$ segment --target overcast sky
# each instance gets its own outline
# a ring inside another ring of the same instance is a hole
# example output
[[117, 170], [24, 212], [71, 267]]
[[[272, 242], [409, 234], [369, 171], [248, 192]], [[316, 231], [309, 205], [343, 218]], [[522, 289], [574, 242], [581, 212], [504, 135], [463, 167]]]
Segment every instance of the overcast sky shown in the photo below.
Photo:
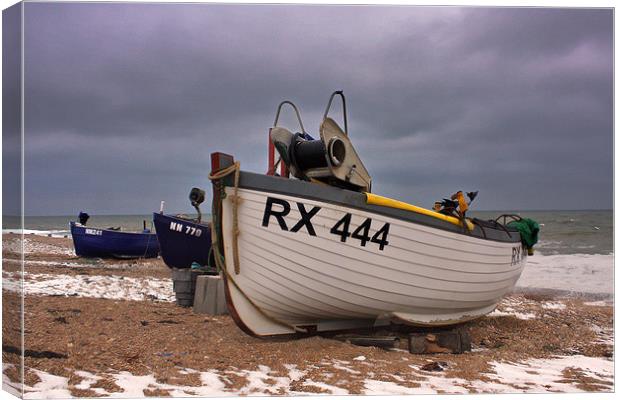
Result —
[[[167, 4], [25, 4], [25, 52], [26, 213], [30, 215], [61, 215], [87, 210], [92, 214], [146, 213], [159, 209], [159, 200], [165, 200], [169, 212], [191, 211], [187, 196], [192, 185], [208, 189], [210, 205], [209, 153], [220, 150], [236, 156], [244, 170], [264, 173], [267, 166], [267, 134], [279, 102], [287, 98], [299, 105], [306, 129], [315, 136], [330, 92], [342, 88], [347, 97], [350, 136], [373, 179], [373, 192], [427, 207], [458, 190], [481, 190], [474, 208], [491, 210], [518, 209], [592, 209], [612, 207], [613, 146], [612, 103], [612, 10], [339, 6], [279, 6]], [[295, 120], [286, 114], [283, 123], [295, 131]]]

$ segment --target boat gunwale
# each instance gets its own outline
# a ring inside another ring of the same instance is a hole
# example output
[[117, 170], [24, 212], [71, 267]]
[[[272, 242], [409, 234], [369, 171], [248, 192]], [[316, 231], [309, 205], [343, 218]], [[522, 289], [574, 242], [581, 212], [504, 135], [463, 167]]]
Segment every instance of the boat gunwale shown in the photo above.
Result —
[[[390, 232], [391, 236], [417, 243], [423, 246], [433, 246], [434, 248], [438, 248], [446, 250], [455, 250], [447, 246], [430, 244], [422, 241], [407, 238], [401, 235]], [[450, 261], [459, 262], [463, 262], [463, 260], [447, 257], [432, 255], [418, 250], [414, 250], [403, 248], [404, 247], [392, 246], [396, 248], [423, 256], [430, 256]], [[479, 252], [468, 250], [458, 250], [462, 252], [473, 255], [480, 255], [491, 258], [495, 257], [496, 258], [506, 256], [503, 254], [492, 254]], [[474, 263], [488, 265], [503, 265], [506, 263], [500, 262], [491, 262], [487, 261], [483, 262], [475, 261], [464, 261], [467, 263]], [[243, 211], [238, 211], [239, 215], [252, 219], [261, 221], [260, 219]], [[358, 249], [375, 255], [372, 251], [364, 247], [365, 248]], [[402, 262], [404, 261], [387, 255], [381, 255]], [[424, 234], [439, 236], [433, 232], [424, 232]], [[458, 239], [441, 236], [443, 239], [450, 240], [456, 240]], [[453, 269], [439, 267], [429, 266], [435, 268], [452, 270]], [[283, 233], [278, 233], [272, 232], [276, 235], [284, 237]], [[484, 246], [484, 244], [476, 243], [470, 243], [479, 246]], [[326, 240], [328, 238], [321, 236], [316, 237]], [[506, 247], [498, 247], [496, 248], [504, 250]], [[510, 242], [501, 242], [505, 244]]]
[[[506, 226], [506, 231], [500, 229], [485, 227], [484, 231], [476, 224], [473, 231], [469, 231], [446, 221], [412, 211], [374, 205], [366, 203], [366, 197], [364, 193], [298, 180], [260, 174], [244, 171], [239, 171], [239, 188], [289, 196], [305, 198], [310, 200], [324, 202], [361, 211], [369, 212], [396, 219], [400, 221], [413, 223], [459, 234], [464, 236], [491, 242], [512, 243], [521, 243], [520, 233], [515, 229]], [[233, 187], [225, 180], [221, 180], [224, 186]], [[511, 238], [506, 238], [506, 232], [510, 232]], [[498, 237], [489, 237], [490, 232]]]
[[158, 218], [163, 218], [171, 220], [173, 219], [178, 220], [180, 220], [187, 223], [196, 225], [211, 229], [211, 222], [198, 222], [186, 219], [170, 214], [165, 214], [157, 212], [153, 212], [153, 219]]
[[[96, 227], [92, 226], [78, 225], [73, 221], [71, 221], [70, 226], [71, 234], [74, 235], [73, 229], [94, 229], [107, 232], [113, 234], [125, 234], [145, 236], [148, 235], [155, 235], [156, 237], [156, 232], [146, 232], [128, 231], [114, 230], [103, 228]], [[92, 236], [83, 232], [77, 232], [78, 235], [85, 235]]]

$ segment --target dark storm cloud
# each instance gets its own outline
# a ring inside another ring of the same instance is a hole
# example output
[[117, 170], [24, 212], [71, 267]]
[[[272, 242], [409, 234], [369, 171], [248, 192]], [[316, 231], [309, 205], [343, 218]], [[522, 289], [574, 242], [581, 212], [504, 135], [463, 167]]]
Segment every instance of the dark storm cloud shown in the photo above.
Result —
[[21, 26], [21, 11], [19, 6], [13, 6], [4, 11], [2, 16], [3, 34], [2, 47], [3, 82], [2, 123], [2, 167], [3, 171], [2, 188], [3, 215], [17, 216], [22, 214], [20, 193], [21, 189], [21, 132], [20, 128], [21, 114], [20, 80], [21, 68], [20, 46]]
[[[248, 6], [161, 4], [30, 4], [26, 5], [26, 71], [27, 213], [72, 213], [85, 206], [97, 213], [143, 212], [156, 208], [160, 199], [167, 200], [172, 211], [188, 209], [185, 198], [191, 186], [208, 187], [209, 153], [218, 149], [235, 155], [246, 169], [263, 172], [266, 167], [266, 136], [278, 103], [286, 97], [299, 103], [306, 128], [315, 136], [330, 91], [343, 88], [347, 94], [351, 137], [373, 176], [375, 192], [429, 206], [432, 201], [459, 189], [481, 189], [478, 207], [499, 209], [612, 207], [612, 12], [608, 10], [432, 8], [424, 7]], [[287, 114], [283, 122], [296, 129], [295, 121]], [[334, 115], [339, 119], [338, 103]]]

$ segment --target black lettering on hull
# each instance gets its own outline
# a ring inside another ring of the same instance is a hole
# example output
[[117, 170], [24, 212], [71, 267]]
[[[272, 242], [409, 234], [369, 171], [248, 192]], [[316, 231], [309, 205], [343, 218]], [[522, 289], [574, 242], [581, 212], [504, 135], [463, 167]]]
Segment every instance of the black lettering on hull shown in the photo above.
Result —
[[[284, 200], [271, 197], [268, 197], [266, 202], [265, 209], [262, 222], [262, 227], [268, 227], [270, 218], [273, 215], [276, 219], [281, 229], [285, 231], [289, 231], [285, 221], [284, 217], [289, 214], [290, 210], [290, 204]], [[274, 204], [280, 205], [283, 209], [279, 211], [273, 209]]]

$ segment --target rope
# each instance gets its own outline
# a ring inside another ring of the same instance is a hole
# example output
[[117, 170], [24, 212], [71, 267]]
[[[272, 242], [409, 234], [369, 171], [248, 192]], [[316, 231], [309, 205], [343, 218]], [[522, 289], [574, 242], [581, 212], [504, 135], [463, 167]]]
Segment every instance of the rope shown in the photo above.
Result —
[[233, 222], [233, 262], [235, 273], [237, 276], [240, 272], [238, 250], [238, 237], [239, 233], [238, 222], [238, 214], [237, 210], [239, 201], [238, 192], [240, 164], [237, 160], [234, 164], [215, 173], [209, 174], [209, 180], [219, 180], [233, 173], [234, 173], [234, 193], [231, 199], [232, 204]]
[[148, 252], [150, 246], [150, 242], [151, 238], [150, 233], [147, 239], [147, 242], [144, 254], [143, 254], [142, 258], [145, 259]]
[[[248, 302], [263, 316], [274, 323], [285, 327], [295, 332], [301, 332], [308, 333], [307, 329], [298, 327], [281, 320], [268, 314], [255, 303], [241, 288], [226, 268], [224, 256], [219, 252], [218, 237], [217, 232], [221, 229], [218, 217], [218, 212], [221, 204], [221, 200], [225, 197], [224, 187], [218, 184], [221, 193], [220, 200], [217, 204], [213, 201], [212, 220], [212, 242], [211, 251], [213, 251], [215, 261], [217, 269], [222, 272]], [[238, 224], [238, 206], [240, 199], [238, 196], [238, 192], [240, 169], [240, 165], [238, 161], [232, 165], [209, 175], [209, 179], [213, 181], [218, 181], [234, 172], [234, 193], [231, 197], [233, 218], [233, 261], [236, 276], [240, 273], [239, 263], [238, 240], [239, 231]]]
[[[145, 251], [142, 258], [145, 259], [147, 254], [150, 247], [150, 244], [152, 236], [149, 231], [149, 234]], [[153, 230], [153, 223], [151, 220], [151, 233]]]

